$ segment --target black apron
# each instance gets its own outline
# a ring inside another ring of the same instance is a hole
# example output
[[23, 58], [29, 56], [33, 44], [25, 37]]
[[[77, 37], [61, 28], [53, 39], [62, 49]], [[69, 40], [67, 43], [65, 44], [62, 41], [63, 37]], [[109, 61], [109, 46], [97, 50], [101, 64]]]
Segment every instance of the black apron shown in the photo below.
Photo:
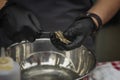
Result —
[[83, 12], [87, 11], [91, 6], [91, 1], [89, 0], [9, 0], [9, 3], [14, 3], [30, 10], [38, 16], [40, 22], [43, 27], [43, 30], [46, 31], [51, 31], [62, 30], [62, 31], [66, 29], [67, 27], [71, 25], [71, 24], [75, 18], [75, 17], [79, 16], [80, 13]]

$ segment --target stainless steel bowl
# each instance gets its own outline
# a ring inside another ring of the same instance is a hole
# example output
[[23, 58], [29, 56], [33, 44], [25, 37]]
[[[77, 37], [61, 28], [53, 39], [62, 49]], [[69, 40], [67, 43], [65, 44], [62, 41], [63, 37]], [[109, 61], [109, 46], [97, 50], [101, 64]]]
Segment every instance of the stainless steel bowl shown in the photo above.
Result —
[[40, 39], [36, 39], [36, 41], [32, 43], [26, 41], [20, 42], [22, 43], [15, 44], [9, 47], [7, 51], [8, 51], [8, 55], [12, 57], [15, 61], [19, 62], [19, 63], [21, 67], [23, 78], [25, 80], [60, 80], [78, 80], [83, 78], [94, 69], [96, 62], [95, 56], [87, 48], [82, 45], [82, 46], [76, 49], [68, 51], [60, 51], [55, 48], [51, 43], [49, 38], [42, 38]]

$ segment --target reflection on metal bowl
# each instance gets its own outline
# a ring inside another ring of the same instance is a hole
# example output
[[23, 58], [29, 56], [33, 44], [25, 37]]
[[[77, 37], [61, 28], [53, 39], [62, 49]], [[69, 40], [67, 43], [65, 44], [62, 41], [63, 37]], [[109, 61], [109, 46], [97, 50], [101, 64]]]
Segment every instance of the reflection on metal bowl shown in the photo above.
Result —
[[85, 47], [83, 45], [79, 48], [73, 50], [67, 51], [60, 51], [58, 50], [53, 46], [48, 38], [44, 38], [42, 39], [38, 39], [34, 42], [33, 43], [27, 42], [25, 41], [18, 44], [15, 44], [8, 48], [8, 54], [15, 60], [20, 63], [21, 68], [22, 72], [22, 76], [23, 80], [58, 80], [78, 80], [83, 78], [84, 77], [94, 69], [96, 61], [94, 54], [93, 54]]

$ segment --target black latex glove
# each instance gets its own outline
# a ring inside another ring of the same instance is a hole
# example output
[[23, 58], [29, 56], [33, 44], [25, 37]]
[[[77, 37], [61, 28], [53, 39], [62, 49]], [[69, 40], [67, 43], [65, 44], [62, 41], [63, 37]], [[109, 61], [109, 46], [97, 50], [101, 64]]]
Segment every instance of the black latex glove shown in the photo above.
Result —
[[38, 20], [35, 15], [31, 12], [26, 10], [27, 9], [23, 9], [22, 7], [15, 6], [17, 5], [14, 5], [5, 7], [1, 10], [0, 17], [0, 27], [2, 27], [3, 28], [6, 35], [11, 41], [15, 42], [19, 42], [23, 40], [26, 40], [31, 41], [31, 42], [35, 40], [36, 36], [37, 35], [41, 33], [41, 29], [40, 24]]
[[0, 47], [7, 47], [13, 43], [6, 35], [3, 30], [4, 29], [0, 28]]
[[76, 19], [70, 27], [63, 32], [64, 37], [70, 41], [72, 42], [68, 44], [66, 44], [60, 41], [61, 40], [57, 38], [54, 32], [53, 34], [52, 32], [51, 37], [51, 41], [55, 47], [59, 49], [60, 50], [70, 50], [80, 47], [87, 37], [93, 32], [96, 27], [95, 23], [93, 21], [90, 17], [86, 17], [80, 16], [82, 17], [77, 17]]

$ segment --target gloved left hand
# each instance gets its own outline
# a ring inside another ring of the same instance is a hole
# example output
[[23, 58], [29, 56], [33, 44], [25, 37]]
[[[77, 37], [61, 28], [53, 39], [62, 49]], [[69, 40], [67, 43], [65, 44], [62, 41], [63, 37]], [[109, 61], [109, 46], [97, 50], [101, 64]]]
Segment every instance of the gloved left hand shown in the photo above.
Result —
[[62, 33], [65, 38], [70, 41], [72, 42], [68, 44], [63, 43], [58, 37], [57, 38], [55, 33], [52, 33], [51, 35], [51, 39], [50, 37], [51, 41], [56, 48], [60, 50], [69, 50], [74, 49], [80, 47], [82, 43], [83, 43], [87, 36], [89, 36], [94, 30], [95, 32], [95, 30], [97, 27], [95, 23], [92, 18], [88, 17], [84, 17], [83, 16], [76, 18], [76, 19], [71, 26]]
[[37, 19], [36, 15], [32, 13], [32, 12], [28, 10], [23, 8], [23, 7], [16, 5], [12, 4], [14, 5], [5, 6], [0, 12], [1, 12], [0, 17], [0, 28], [1, 26], [4, 30], [5, 35], [6, 33], [7, 38], [8, 38], [15, 43], [15, 42], [19, 42], [23, 40], [27, 40], [31, 42], [35, 40], [36, 36], [41, 33], [41, 26], [38, 19]]

